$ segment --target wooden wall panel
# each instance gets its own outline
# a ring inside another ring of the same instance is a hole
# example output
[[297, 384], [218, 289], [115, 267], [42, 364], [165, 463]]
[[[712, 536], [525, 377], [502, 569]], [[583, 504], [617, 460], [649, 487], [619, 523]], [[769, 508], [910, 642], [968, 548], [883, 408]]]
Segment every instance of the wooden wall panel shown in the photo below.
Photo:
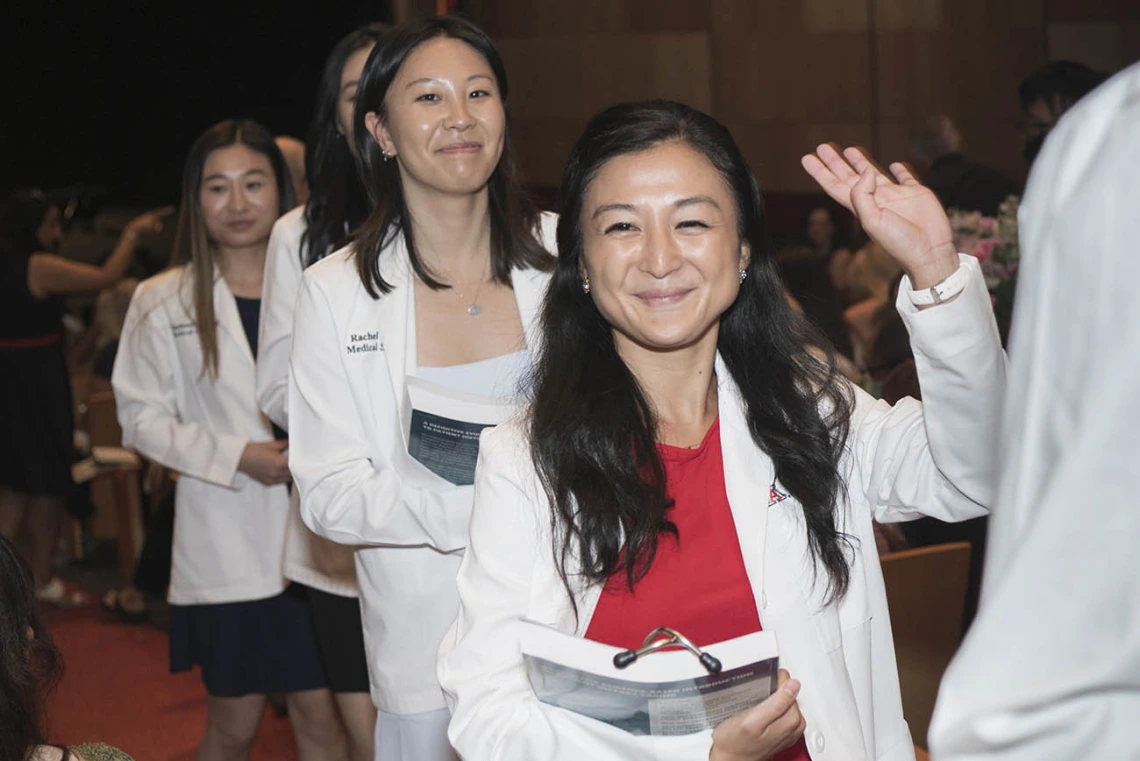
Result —
[[966, 154], [975, 160], [997, 168], [1016, 180], [1022, 179], [1025, 168], [1020, 155], [1021, 136], [1017, 126], [1021, 114], [1016, 92], [1020, 78], [1043, 62], [1043, 35], [1040, 25], [1027, 24], [1022, 15], [1030, 4], [1006, 5], [980, 0], [957, 0], [939, 7], [937, 27], [928, 28], [934, 13], [917, 14], [914, 28], [876, 28], [876, 71], [877, 102], [876, 149], [883, 161], [912, 160], [909, 142], [910, 131], [930, 115], [947, 114], [958, 124], [966, 141]]
[[577, 0], [570, 2], [551, 0], [481, 0], [478, 22], [495, 37], [559, 35], [570, 36], [692, 32], [707, 30], [711, 10], [707, 0]]
[[868, 140], [872, 109], [866, 14], [858, 12], [859, 4], [838, 0], [773, 0], [761, 3], [744, 0], [713, 0], [712, 49], [715, 80], [712, 86], [714, 114], [728, 124], [765, 189], [784, 191], [808, 191], [816, 189], [799, 164], [800, 156], [824, 140]]
[[1047, 41], [1049, 58], [1075, 60], [1107, 72], [1114, 72], [1140, 60], [1140, 3], [1135, 0], [1046, 0]]
[[705, 32], [682, 34], [642, 34], [516, 37], [497, 40], [512, 81], [509, 103], [523, 170], [530, 182], [557, 184], [563, 162], [573, 141], [589, 117], [608, 106], [621, 101], [666, 98], [685, 102], [706, 111], [712, 110], [709, 41]]
[[945, 112], [960, 125], [970, 157], [1002, 170], [1016, 180], [1024, 179], [1016, 88], [1022, 78], [1050, 58], [1069, 57], [1106, 70], [1116, 70], [1140, 57], [1140, 2], [1128, 0], [697, 0], [478, 0], [479, 21], [501, 44], [512, 78], [511, 108], [523, 170], [534, 182], [555, 184], [569, 147], [589, 115], [617, 100], [668, 96], [707, 110], [729, 125], [767, 190], [795, 192], [815, 189], [799, 166], [799, 155], [824, 139], [875, 147], [883, 160], [908, 159], [910, 130], [928, 116]]
[[1133, 0], [1045, 0], [1046, 17], [1050, 23], [1065, 23], [1101, 21], [1109, 23], [1124, 20], [1140, 20], [1140, 5]]

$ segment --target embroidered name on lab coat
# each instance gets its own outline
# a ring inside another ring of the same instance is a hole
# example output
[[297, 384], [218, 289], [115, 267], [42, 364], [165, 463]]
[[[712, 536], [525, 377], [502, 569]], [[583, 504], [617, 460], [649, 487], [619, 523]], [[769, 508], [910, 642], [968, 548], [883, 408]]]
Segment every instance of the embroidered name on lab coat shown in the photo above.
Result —
[[355, 354], [373, 352], [379, 351], [382, 346], [379, 340], [378, 332], [366, 332], [364, 333], [350, 333], [349, 338], [349, 342], [346, 346], [346, 352], [349, 354]]
[[172, 331], [175, 338], [183, 337], [196, 334], [198, 332], [196, 324], [189, 322], [189, 323], [172, 324]]

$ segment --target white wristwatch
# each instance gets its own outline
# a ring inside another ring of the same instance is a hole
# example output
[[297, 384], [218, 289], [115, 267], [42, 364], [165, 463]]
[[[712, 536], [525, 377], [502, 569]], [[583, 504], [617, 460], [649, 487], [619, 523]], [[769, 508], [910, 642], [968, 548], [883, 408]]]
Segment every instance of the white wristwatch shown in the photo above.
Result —
[[939, 304], [957, 295], [964, 289], [968, 281], [970, 272], [964, 264], [960, 264], [955, 272], [939, 283], [926, 289], [911, 289], [908, 295], [912, 304], [916, 306], [925, 306]]

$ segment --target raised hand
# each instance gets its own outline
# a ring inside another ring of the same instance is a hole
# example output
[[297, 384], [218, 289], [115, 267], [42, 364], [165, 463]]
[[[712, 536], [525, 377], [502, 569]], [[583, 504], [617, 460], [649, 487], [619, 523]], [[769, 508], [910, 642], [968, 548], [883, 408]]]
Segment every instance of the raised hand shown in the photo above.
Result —
[[165, 221], [175, 210], [175, 206], [168, 206], [148, 211], [134, 218], [127, 225], [124, 231], [130, 231], [136, 235], [155, 234], [162, 231]]
[[889, 166], [894, 178], [887, 177], [859, 148], [849, 147], [841, 153], [831, 144], [821, 144], [814, 153], [802, 157], [802, 165], [828, 195], [854, 213], [869, 236], [900, 264], [916, 289], [930, 288], [957, 271], [958, 260], [948, 219], [937, 197], [917, 180], [903, 163], [894, 163]]

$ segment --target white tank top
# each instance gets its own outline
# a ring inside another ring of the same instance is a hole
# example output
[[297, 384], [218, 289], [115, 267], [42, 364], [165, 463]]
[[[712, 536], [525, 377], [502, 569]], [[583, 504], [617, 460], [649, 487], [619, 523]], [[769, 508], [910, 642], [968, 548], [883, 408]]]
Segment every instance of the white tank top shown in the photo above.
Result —
[[471, 363], [438, 367], [417, 367], [414, 374], [420, 379], [455, 390], [495, 398], [512, 398], [519, 395], [520, 385], [530, 371], [531, 357], [529, 350], [525, 350]]

